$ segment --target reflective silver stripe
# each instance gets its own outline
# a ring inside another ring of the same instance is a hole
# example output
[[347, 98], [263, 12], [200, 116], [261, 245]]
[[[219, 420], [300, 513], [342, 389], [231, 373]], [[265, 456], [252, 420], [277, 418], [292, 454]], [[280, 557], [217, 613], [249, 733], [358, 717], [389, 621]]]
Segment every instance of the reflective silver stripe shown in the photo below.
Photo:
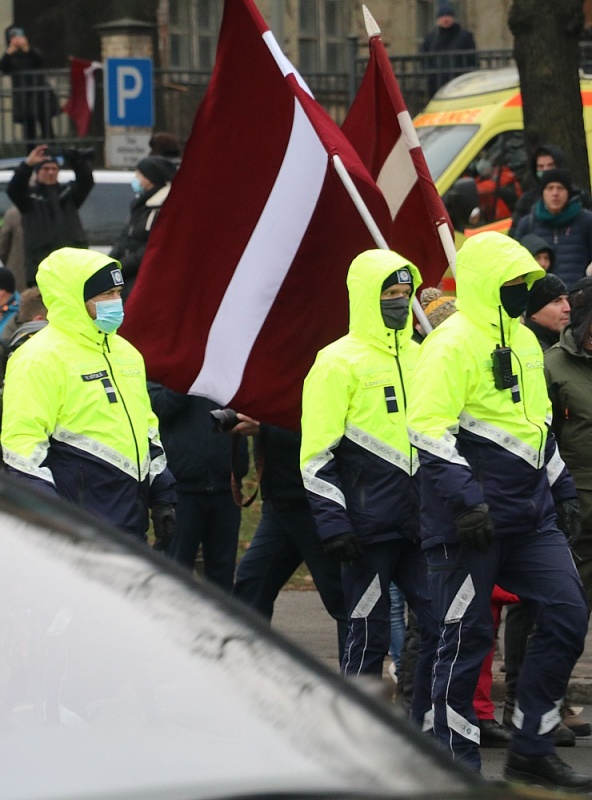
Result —
[[562, 472], [565, 468], [565, 464], [560, 455], [556, 444], [555, 446], [555, 450], [550, 460], [546, 466], [547, 475], [550, 486], [554, 484]]
[[317, 473], [332, 460], [334, 456], [329, 448], [324, 451], [310, 460], [303, 468], [301, 472], [305, 489], [312, 493], [325, 498], [339, 505], [345, 509], [346, 505], [345, 498], [342, 492], [335, 486], [329, 482], [317, 477]]
[[166, 456], [163, 451], [160, 455], [154, 458], [150, 461], [149, 474], [149, 481], [151, 485], [157, 476], [162, 473], [167, 466], [167, 461]]
[[524, 721], [524, 714], [519, 707], [518, 702], [516, 701], [514, 709], [512, 716], [512, 723], [517, 729], [522, 730]]
[[561, 715], [560, 708], [564, 698], [562, 698], [556, 702], [553, 708], [541, 716], [540, 724], [537, 733], [539, 735], [543, 735], [549, 732], [558, 725], [561, 720]]
[[417, 448], [424, 450], [433, 455], [451, 463], [468, 467], [468, 463], [458, 452], [456, 446], [456, 439], [450, 431], [446, 431], [444, 435], [441, 439], [437, 439], [413, 430], [409, 428], [409, 435], [412, 445]]
[[142, 480], [149, 474], [150, 466], [150, 457], [148, 452], [141, 466], [141, 475], [138, 479], [138, 471], [136, 462], [103, 443], [85, 435], [78, 434], [58, 426], [53, 433], [52, 438], [79, 450], [90, 454], [118, 469], [136, 480]]
[[475, 590], [471, 575], [469, 573], [454, 598], [445, 616], [444, 623], [447, 624], [458, 622], [462, 619], [467, 609], [475, 596]]
[[380, 585], [379, 575], [377, 573], [356, 605], [351, 615], [351, 619], [363, 619], [367, 618], [380, 598], [382, 593]]
[[408, 453], [404, 453], [350, 423], [346, 423], [345, 432], [345, 437], [356, 444], [363, 449], [381, 458], [402, 470], [407, 474], [413, 475], [419, 467], [419, 460], [416, 453], [411, 459]]
[[545, 417], [545, 423], [550, 427], [552, 423], [552, 413], [548, 412]]
[[464, 738], [468, 739], [478, 745], [480, 744], [480, 730], [478, 726], [474, 726], [465, 718], [453, 709], [446, 703], [446, 716], [448, 727]]
[[422, 732], [432, 731], [434, 726], [434, 711], [433, 706], [430, 710], [425, 713], [423, 718], [422, 725]]
[[526, 443], [502, 429], [489, 423], [476, 419], [467, 413], [463, 411], [459, 417], [460, 428], [476, 434], [496, 444], [505, 450], [519, 457], [534, 467], [538, 469], [540, 465], [541, 458], [539, 450], [532, 447]]
[[45, 481], [55, 486], [55, 484], [51, 470], [47, 467], [40, 466], [46, 458], [49, 447], [49, 441], [36, 446], [31, 455], [27, 458], [22, 455], [3, 447], [3, 457], [6, 464], [14, 469], [31, 476]]

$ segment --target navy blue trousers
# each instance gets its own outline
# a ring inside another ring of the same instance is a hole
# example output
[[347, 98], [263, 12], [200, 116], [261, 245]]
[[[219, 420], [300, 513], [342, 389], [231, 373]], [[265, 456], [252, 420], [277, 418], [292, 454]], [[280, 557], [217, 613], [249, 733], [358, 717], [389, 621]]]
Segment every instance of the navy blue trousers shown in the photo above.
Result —
[[370, 675], [382, 677], [383, 663], [390, 646], [390, 585], [393, 581], [403, 593], [407, 602], [416, 615], [420, 632], [420, 640], [414, 680], [411, 716], [421, 727], [431, 727], [431, 673], [435, 650], [439, 637], [439, 626], [433, 611], [427, 577], [427, 563], [419, 545], [402, 539], [364, 545], [364, 556], [352, 564], [342, 568], [342, 579], [349, 620], [348, 635], [342, 666], [342, 673], [349, 676]]
[[495, 583], [520, 597], [531, 608], [536, 627], [530, 639], [517, 689], [517, 698], [510, 749], [524, 755], [547, 755], [554, 751], [553, 729], [560, 720], [560, 709], [572, 669], [583, 649], [588, 624], [585, 594], [563, 532], [554, 529], [495, 539], [486, 555], [458, 545], [440, 545], [427, 550], [430, 586], [435, 608], [443, 628], [435, 661], [432, 696], [434, 711], [434, 729], [437, 737], [454, 755], [476, 769], [480, 768], [478, 722], [473, 707], [473, 697], [483, 660], [492, 646], [494, 633], [490, 604], [491, 592]]
[[339, 658], [342, 654], [347, 632], [347, 617], [341, 584], [339, 565], [325, 557], [308, 502], [304, 500], [290, 508], [277, 508], [269, 501], [263, 502], [260, 520], [249, 548], [239, 562], [233, 594], [268, 619], [272, 618], [274, 603], [279, 592], [303, 561], [307, 565], [324, 606], [337, 623]]
[[177, 484], [176, 529], [174, 538], [167, 550], [167, 554], [181, 564], [192, 570], [201, 544], [205, 577], [229, 592], [232, 588], [235, 570], [241, 515], [241, 509], [234, 501], [231, 491], [210, 493], [187, 491], [182, 484]]

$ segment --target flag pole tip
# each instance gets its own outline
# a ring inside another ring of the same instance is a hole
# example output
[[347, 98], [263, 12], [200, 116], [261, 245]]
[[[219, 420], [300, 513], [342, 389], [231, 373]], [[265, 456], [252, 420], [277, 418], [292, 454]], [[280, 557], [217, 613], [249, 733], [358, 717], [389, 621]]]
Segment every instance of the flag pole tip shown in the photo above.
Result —
[[366, 5], [362, 6], [363, 11], [364, 21], [367, 33], [369, 38], [372, 38], [374, 36], [380, 35], [381, 31], [376, 21]]

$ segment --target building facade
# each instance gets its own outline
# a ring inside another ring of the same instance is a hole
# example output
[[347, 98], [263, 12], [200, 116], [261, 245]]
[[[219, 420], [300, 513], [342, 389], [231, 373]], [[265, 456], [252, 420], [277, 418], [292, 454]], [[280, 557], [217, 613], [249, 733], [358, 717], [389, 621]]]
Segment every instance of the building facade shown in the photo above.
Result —
[[[348, 71], [352, 36], [357, 37], [362, 55], [367, 38], [364, 26], [361, 0], [257, 0], [257, 4], [287, 56], [304, 73], [343, 73]], [[209, 70], [213, 65], [223, 4], [222, 0], [159, 0], [159, 48], [162, 67]], [[366, 4], [380, 26], [386, 47], [391, 55], [416, 53], [425, 35], [435, 25], [437, 0], [372, 0]], [[499, 0], [486, 4], [479, 0], [456, 0], [457, 15], [462, 25], [473, 31], [479, 49], [499, 49], [512, 47], [512, 38], [506, 22], [511, 0]]]

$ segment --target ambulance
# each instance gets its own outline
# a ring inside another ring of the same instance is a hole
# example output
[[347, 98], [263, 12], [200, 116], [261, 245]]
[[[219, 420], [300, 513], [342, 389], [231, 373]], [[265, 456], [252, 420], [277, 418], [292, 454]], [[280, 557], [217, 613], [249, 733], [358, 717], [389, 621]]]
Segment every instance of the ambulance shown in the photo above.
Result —
[[[505, 232], [509, 229], [511, 212], [524, 186], [532, 186], [523, 139], [522, 103], [517, 67], [511, 67], [467, 73], [454, 79], [439, 90], [424, 109], [413, 121], [434, 182], [447, 207], [457, 233], [457, 247], [465, 236], [486, 228]], [[583, 76], [581, 82], [585, 129], [589, 151], [592, 152], [592, 76]]]

